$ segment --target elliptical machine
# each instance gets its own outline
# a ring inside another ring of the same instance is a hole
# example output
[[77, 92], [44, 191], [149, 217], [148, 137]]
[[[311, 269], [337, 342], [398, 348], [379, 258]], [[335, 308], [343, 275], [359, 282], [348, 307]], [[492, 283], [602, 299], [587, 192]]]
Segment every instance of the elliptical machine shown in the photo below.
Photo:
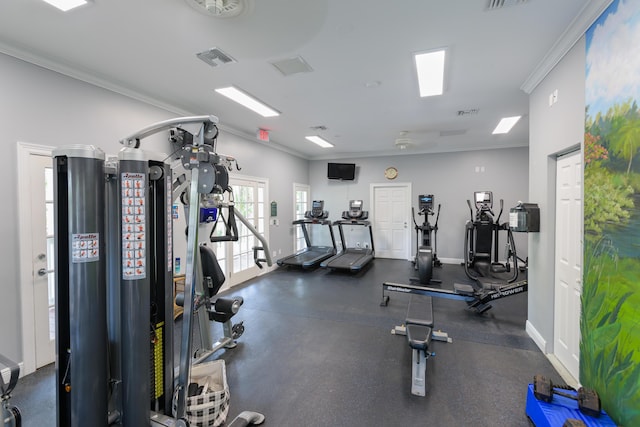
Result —
[[[421, 284], [440, 283], [440, 280], [433, 279], [433, 267], [441, 267], [442, 263], [437, 257], [437, 237], [438, 223], [441, 205], [438, 205], [437, 214], [434, 211], [434, 196], [431, 194], [427, 195], [419, 195], [419, 210], [418, 215], [424, 215], [424, 222], [419, 226], [415, 217], [415, 211], [412, 206], [412, 217], [416, 232], [416, 255], [413, 261], [415, 270], [418, 270], [418, 278], [411, 278], [412, 281], [417, 281]], [[429, 215], [436, 215], [436, 220], [433, 226], [429, 223]], [[433, 234], [433, 246], [430, 242]]]
[[[500, 200], [500, 211], [496, 218], [492, 210], [493, 206], [493, 196], [491, 191], [474, 192], [476, 213], [474, 218], [471, 202], [467, 200], [470, 211], [471, 218], [466, 224], [464, 259], [464, 267], [466, 275], [480, 284], [483, 289], [496, 289], [505, 284], [514, 282], [518, 276], [518, 259], [513, 235], [508, 223], [499, 224], [500, 218], [503, 211], [503, 199]], [[507, 240], [505, 256], [505, 263], [499, 262], [499, 254], [498, 249], [500, 231], [507, 231]]]

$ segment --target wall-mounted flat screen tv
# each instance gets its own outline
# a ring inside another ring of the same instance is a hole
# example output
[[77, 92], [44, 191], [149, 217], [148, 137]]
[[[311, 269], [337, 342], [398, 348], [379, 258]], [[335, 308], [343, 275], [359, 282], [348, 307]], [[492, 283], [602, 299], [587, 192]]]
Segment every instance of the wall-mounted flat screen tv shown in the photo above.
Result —
[[355, 180], [355, 169], [356, 165], [352, 163], [328, 163], [327, 175], [328, 179], [347, 180]]

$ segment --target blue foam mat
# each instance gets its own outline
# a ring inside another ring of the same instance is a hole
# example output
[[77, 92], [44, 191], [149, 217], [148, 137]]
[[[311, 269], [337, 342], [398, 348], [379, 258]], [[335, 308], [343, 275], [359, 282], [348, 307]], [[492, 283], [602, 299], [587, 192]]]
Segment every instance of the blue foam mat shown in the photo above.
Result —
[[[554, 395], [553, 400], [549, 403], [536, 399], [533, 392], [533, 384], [529, 384], [528, 388], [526, 406], [526, 413], [536, 427], [562, 427], [564, 423], [567, 419], [577, 419], [583, 421], [587, 427], [617, 427], [614, 421], [603, 411], [599, 417], [593, 417], [585, 415], [579, 410], [577, 401], [560, 395]], [[568, 394], [578, 394], [574, 391], [562, 390]]]

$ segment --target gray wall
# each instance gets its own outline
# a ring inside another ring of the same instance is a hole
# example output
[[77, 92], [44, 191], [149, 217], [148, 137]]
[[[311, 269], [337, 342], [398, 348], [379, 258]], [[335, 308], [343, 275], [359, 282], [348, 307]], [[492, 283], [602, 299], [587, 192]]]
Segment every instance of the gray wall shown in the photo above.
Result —
[[[529, 242], [530, 266], [529, 273], [528, 330], [534, 329], [534, 337], [545, 352], [551, 352], [553, 343], [554, 281], [555, 221], [555, 180], [556, 156], [582, 143], [584, 138], [585, 102], [585, 41], [583, 37], [534, 91], [530, 97], [529, 192], [531, 201], [539, 203], [541, 212], [541, 233], [531, 234]], [[551, 107], [548, 104], [549, 94], [558, 89], [558, 102]]]
[[[438, 257], [447, 260], [462, 260], [463, 254], [465, 223], [470, 217], [466, 199], [472, 199], [474, 191], [491, 190], [494, 194], [494, 207], [499, 208], [499, 198], [504, 199], [505, 210], [500, 221], [507, 221], [509, 208], [516, 206], [518, 201], [527, 201], [528, 187], [528, 151], [526, 147], [518, 148], [464, 152], [393, 156], [382, 158], [365, 158], [312, 161], [310, 168], [312, 199], [325, 199], [325, 209], [329, 210], [331, 220], [339, 219], [342, 211], [347, 210], [349, 199], [364, 199], [364, 210], [371, 210], [370, 184], [388, 182], [382, 173], [389, 165], [398, 168], [399, 174], [393, 182], [412, 182], [412, 205], [417, 208], [417, 198], [419, 194], [434, 194], [435, 203], [442, 204], [437, 243]], [[356, 163], [356, 181], [338, 181], [326, 179], [327, 165], [329, 161]], [[527, 257], [527, 235], [517, 234], [516, 239], [519, 255]], [[476, 172], [476, 166], [484, 167], [484, 172]]]
[[[0, 226], [0, 270], [4, 274], [0, 286], [0, 353], [17, 361], [22, 361], [22, 338], [20, 288], [17, 221], [18, 215], [17, 199], [25, 195], [17, 195], [17, 141], [56, 147], [71, 144], [94, 144], [109, 154], [115, 154], [121, 147], [118, 140], [152, 123], [181, 115], [167, 111], [24, 62], [0, 53], [0, 116], [2, 120], [2, 142], [6, 159], [0, 171], [0, 179], [3, 183], [1, 197], [6, 205]], [[239, 158], [243, 174], [269, 178], [270, 184], [270, 198], [279, 202], [279, 217], [284, 224], [292, 222], [292, 182], [308, 183], [307, 161], [242, 138], [222, 132], [218, 146], [221, 152]], [[288, 227], [271, 227], [270, 234], [274, 246], [288, 252], [292, 247]], [[155, 151], [168, 152], [169, 146], [164, 135], [158, 135], [144, 140], [142, 148]]]

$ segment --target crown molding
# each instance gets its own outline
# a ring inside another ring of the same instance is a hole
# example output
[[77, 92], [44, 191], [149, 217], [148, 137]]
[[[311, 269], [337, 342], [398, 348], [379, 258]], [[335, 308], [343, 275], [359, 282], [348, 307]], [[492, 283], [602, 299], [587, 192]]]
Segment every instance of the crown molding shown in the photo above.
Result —
[[562, 59], [595, 21], [614, 0], [591, 0], [586, 4], [545, 56], [532, 72], [519, 89], [530, 95], [533, 91]]

